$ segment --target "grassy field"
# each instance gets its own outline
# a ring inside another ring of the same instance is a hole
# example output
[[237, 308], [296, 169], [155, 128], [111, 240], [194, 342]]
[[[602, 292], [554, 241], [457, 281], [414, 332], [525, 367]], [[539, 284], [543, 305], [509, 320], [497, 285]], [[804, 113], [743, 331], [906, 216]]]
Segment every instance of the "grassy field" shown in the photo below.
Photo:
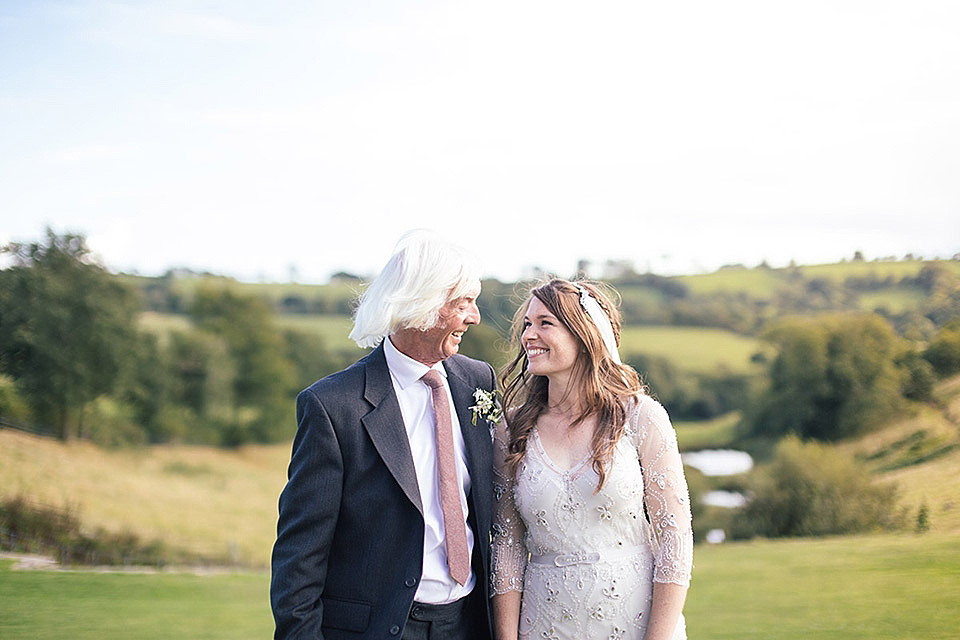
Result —
[[684, 422], [680, 421], [673, 421], [677, 432], [679, 446], [682, 451], [693, 451], [707, 449], [728, 448], [735, 439], [737, 425], [741, 419], [740, 412], [734, 411], [709, 420]]
[[900, 489], [900, 502], [912, 515], [924, 504], [928, 508], [931, 524], [940, 530], [960, 533], [960, 427], [960, 375], [939, 384], [935, 392], [936, 406], [924, 406], [916, 410], [914, 414], [852, 441], [837, 445], [844, 451], [863, 461], [880, 478], [897, 483]]
[[0, 638], [7, 640], [109, 640], [113, 639], [164, 640], [175, 638], [190, 640], [247, 639], [272, 637], [273, 622], [268, 603], [268, 578], [266, 573], [225, 573], [202, 575], [183, 573], [134, 574], [85, 571], [12, 571], [10, 560], [0, 560]]
[[[679, 280], [686, 285], [692, 294], [699, 295], [721, 292], [733, 293], [747, 292], [756, 297], [768, 297], [787, 282], [794, 271], [806, 278], [822, 278], [841, 284], [846, 278], [875, 276], [881, 280], [891, 276], [896, 282], [905, 277], [915, 277], [928, 262], [915, 261], [852, 261], [814, 265], [801, 265], [794, 269], [784, 268], [772, 269], [737, 267], [728, 267], [709, 273], [678, 276]], [[953, 260], [939, 260], [931, 262], [943, 267], [960, 276], [960, 262]]]
[[694, 295], [705, 295], [719, 292], [736, 293], [748, 290], [754, 297], [767, 298], [773, 295], [777, 289], [783, 286], [784, 276], [783, 271], [767, 269], [750, 269], [738, 267], [732, 267], [709, 273], [684, 276], [679, 276], [679, 280], [686, 285], [690, 293]]
[[694, 577], [685, 610], [689, 637], [698, 640], [804, 639], [831, 640], [957, 639], [960, 626], [960, 579], [960, 539], [957, 535], [921, 536], [904, 535], [752, 542], [700, 547], [696, 550]]
[[67, 443], [7, 430], [0, 430], [0, 498], [22, 496], [36, 503], [73, 510], [87, 528], [100, 527], [112, 532], [132, 532], [146, 542], [159, 539], [172, 546], [223, 562], [246, 567], [266, 568], [275, 535], [277, 500], [284, 483], [291, 445], [253, 446], [232, 451], [205, 447], [169, 446], [123, 449], [104, 449], [79, 440]]
[[700, 373], [710, 373], [722, 369], [734, 372], [750, 372], [754, 367], [749, 358], [755, 353], [766, 349], [761, 341], [721, 329], [693, 327], [665, 326], [629, 326], [622, 329], [620, 354], [626, 359], [637, 353], [668, 358], [680, 369]]
[[935, 260], [927, 262], [919, 260], [905, 261], [852, 261], [814, 265], [806, 265], [798, 267], [799, 271], [808, 278], [825, 278], [839, 281], [851, 277], [861, 277], [875, 275], [880, 278], [893, 277], [896, 281], [908, 276], [915, 277], [926, 264], [935, 264], [945, 268], [957, 275], [960, 275], [960, 262], [953, 260]]
[[346, 315], [294, 314], [283, 314], [276, 317], [277, 326], [286, 329], [294, 330], [318, 336], [327, 348], [339, 351], [355, 350], [358, 358], [365, 354], [369, 350], [360, 348], [348, 337], [353, 325], [352, 318]]
[[872, 311], [883, 308], [892, 313], [900, 313], [907, 310], [919, 308], [926, 298], [924, 293], [915, 289], [897, 287], [877, 292], [860, 294], [859, 303], [861, 310]]
[[[960, 536], [928, 534], [751, 542], [697, 547], [694, 578], [685, 609], [689, 637], [698, 640], [766, 639], [793, 640], [899, 640], [956, 638], [960, 622], [960, 580]], [[272, 632], [267, 573], [225, 573], [205, 575], [166, 572], [154, 574], [42, 571], [11, 571], [11, 561], [0, 561], [0, 636], [6, 640], [38, 640], [60, 638], [105, 640], [135, 638], [139, 640], [269, 638]]]

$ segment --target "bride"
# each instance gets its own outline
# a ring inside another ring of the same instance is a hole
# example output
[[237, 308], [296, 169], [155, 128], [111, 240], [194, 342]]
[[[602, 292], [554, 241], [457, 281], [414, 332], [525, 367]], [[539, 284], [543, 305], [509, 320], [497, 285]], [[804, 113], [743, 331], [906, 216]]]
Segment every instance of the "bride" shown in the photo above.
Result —
[[617, 348], [620, 314], [599, 287], [591, 283], [553, 280], [533, 290], [514, 318], [514, 343], [519, 342], [518, 354], [501, 376], [508, 415], [495, 432], [495, 515], [493, 531], [492, 601], [496, 640], [681, 640], [686, 637], [682, 611], [692, 567], [692, 532], [688, 492], [674, 430], [663, 407], [645, 393], [636, 371], [620, 362]]

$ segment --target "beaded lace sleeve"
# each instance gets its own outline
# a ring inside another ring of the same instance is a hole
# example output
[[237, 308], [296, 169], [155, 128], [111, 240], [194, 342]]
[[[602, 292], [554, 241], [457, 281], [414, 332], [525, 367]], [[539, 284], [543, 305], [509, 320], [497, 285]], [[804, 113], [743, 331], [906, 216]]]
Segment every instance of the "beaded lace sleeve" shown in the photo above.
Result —
[[650, 397], [639, 397], [628, 423], [644, 475], [644, 503], [652, 529], [654, 557], [654, 581], [689, 585], [692, 567], [693, 545], [692, 523], [688, 488], [678, 447], [676, 433], [664, 408]]
[[492, 540], [491, 595], [497, 595], [513, 591], [523, 591], [523, 578], [528, 556], [525, 544], [525, 527], [516, 509], [514, 498], [515, 480], [506, 468], [506, 460], [508, 436], [506, 432], [505, 421], [501, 420], [494, 433], [494, 515], [492, 529]]

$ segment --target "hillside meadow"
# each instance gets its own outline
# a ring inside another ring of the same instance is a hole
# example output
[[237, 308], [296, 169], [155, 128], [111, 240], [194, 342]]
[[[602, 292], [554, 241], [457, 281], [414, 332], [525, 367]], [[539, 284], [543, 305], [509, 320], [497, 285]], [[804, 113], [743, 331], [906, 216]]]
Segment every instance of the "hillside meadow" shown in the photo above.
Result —
[[160, 540], [172, 547], [181, 548], [223, 564], [262, 569], [268, 566], [270, 550], [275, 536], [277, 498], [284, 485], [291, 444], [252, 446], [231, 450], [210, 447], [166, 445], [143, 448], [105, 449], [80, 440], [65, 442], [8, 430], [0, 430], [0, 498], [23, 496], [32, 502], [74, 510], [84, 525], [135, 534], [145, 542]]
[[691, 293], [701, 295], [722, 292], [732, 293], [747, 292], [757, 297], [770, 297], [794, 276], [825, 279], [838, 284], [849, 278], [874, 277], [878, 279], [890, 278], [897, 281], [907, 277], [915, 277], [925, 265], [934, 264], [947, 269], [955, 275], [960, 275], [960, 261], [950, 260], [923, 261], [919, 260], [873, 260], [869, 261], [849, 261], [782, 268], [749, 268], [742, 266], [731, 266], [708, 273], [677, 276], [678, 280], [687, 286]]

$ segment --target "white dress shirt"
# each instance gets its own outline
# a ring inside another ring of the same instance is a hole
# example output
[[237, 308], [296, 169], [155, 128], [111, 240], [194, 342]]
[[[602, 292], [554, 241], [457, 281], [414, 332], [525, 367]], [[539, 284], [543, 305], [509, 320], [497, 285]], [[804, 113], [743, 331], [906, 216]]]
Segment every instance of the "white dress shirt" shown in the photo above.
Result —
[[[431, 368], [403, 354], [386, 338], [384, 342], [384, 352], [410, 445], [420, 493], [425, 523], [422, 578], [415, 596], [415, 601], [432, 604], [443, 604], [455, 601], [469, 594], [475, 586], [476, 576], [472, 570], [466, 585], [461, 586], [450, 576], [446, 558], [445, 533], [437, 475], [436, 421], [433, 406], [431, 389], [419, 379]], [[431, 367], [441, 374], [450, 405], [457, 474], [460, 487], [460, 499], [465, 519], [468, 513], [466, 497], [470, 489], [470, 479], [467, 469], [464, 441], [442, 362]], [[472, 556], [474, 536], [468, 523], [466, 527], [468, 548]]]

